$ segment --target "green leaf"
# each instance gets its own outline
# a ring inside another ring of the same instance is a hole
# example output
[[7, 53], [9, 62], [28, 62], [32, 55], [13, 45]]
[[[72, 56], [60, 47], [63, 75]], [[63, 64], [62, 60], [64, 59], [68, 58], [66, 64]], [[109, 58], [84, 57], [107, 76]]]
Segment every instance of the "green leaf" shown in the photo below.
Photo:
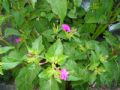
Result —
[[39, 34], [40, 33], [41, 33], [47, 30], [48, 30], [48, 26], [49, 24], [47, 19], [43, 18], [39, 18], [39, 20], [34, 22], [35, 27]]
[[74, 6], [79, 7], [81, 6], [82, 2], [82, 0], [73, 0], [74, 2]]
[[107, 32], [103, 33], [105, 34], [105, 37], [106, 41], [109, 45], [118, 47], [119, 42], [116, 37], [111, 34], [113, 33]]
[[7, 46], [3, 47], [0, 46], [0, 54], [2, 54], [6, 53], [10, 50], [14, 49], [14, 47]]
[[100, 80], [100, 81], [102, 84], [111, 85], [113, 84], [113, 79], [116, 83], [118, 81], [120, 77], [119, 78], [120, 74], [120, 68], [119, 64], [116, 60], [116, 58], [111, 59], [113, 58], [111, 58], [109, 61], [109, 62], [104, 63], [104, 66], [106, 70], [107, 71], [102, 74], [101, 73]]
[[93, 70], [92, 71], [94, 70], [99, 66], [100, 62], [98, 57], [95, 52], [91, 51], [90, 64], [89, 70]]
[[56, 70], [52, 68], [48, 67], [47, 69], [43, 69], [42, 73], [41, 71], [40, 74], [37, 76], [41, 79], [46, 79], [47, 80], [53, 77], [54, 75], [56, 80], [57, 81], [61, 83], [60, 76], [60, 71]]
[[47, 53], [49, 56], [58, 56], [63, 54], [63, 46], [60, 40], [57, 40], [49, 49]]
[[68, 14], [69, 17], [72, 18], [77, 18], [76, 11], [76, 9], [71, 9]]
[[56, 15], [58, 15], [61, 20], [62, 23], [66, 15], [67, 11], [67, 0], [47, 0], [48, 2], [49, 3], [50, 3], [52, 10]]
[[34, 9], [35, 7], [36, 2], [37, 4], [37, 0], [31, 0], [31, 2]]
[[[50, 4], [46, 1], [48, 0], [39, 0], [36, 4], [36, 8], [40, 8], [39, 9], [36, 13], [46, 12], [51, 12]], [[49, 13], [47, 13], [47, 14], [48, 14]]]
[[53, 42], [55, 38], [54, 32], [51, 30], [47, 30], [42, 33], [42, 34], [49, 42]]
[[28, 66], [21, 69], [17, 77], [16, 78], [16, 84], [17, 90], [33, 90], [34, 85], [33, 82], [34, 80], [37, 76], [40, 70], [40, 67], [34, 64], [32, 64], [28, 65]]
[[44, 47], [42, 43], [42, 36], [39, 36], [32, 44], [32, 50], [33, 50], [39, 54], [39, 53], [43, 51]]
[[96, 24], [86, 23], [82, 25], [80, 31], [80, 33], [87, 33], [85, 32], [89, 33], [93, 33], [94, 35], [96, 28]]
[[75, 61], [71, 60], [69, 60], [65, 63], [64, 68], [66, 68], [68, 70], [69, 74], [68, 80], [71, 81], [76, 81], [81, 80], [80, 73], [81, 75], [80, 70], [78, 65]]
[[3, 70], [1, 65], [0, 68], [0, 75], [3, 75]]
[[[12, 62], [10, 61], [6, 62], [4, 61], [2, 66], [3, 68], [3, 69], [7, 70], [12, 69], [17, 66], [20, 62]], [[7, 58], [7, 60], [8, 60], [8, 59]]]
[[2, 59], [3, 64], [2, 65], [3, 69], [7, 69], [6, 70], [14, 68], [24, 60], [23, 58], [22, 58], [24, 54], [20, 54], [22, 53], [19, 51], [12, 51], [8, 54], [10, 55], [7, 55], [4, 57]]
[[90, 73], [89, 76], [89, 81], [92, 85], [94, 83], [97, 78], [97, 74], [95, 73]]
[[[78, 46], [77, 44], [81, 45], [81, 44], [73, 42], [74, 43], [64, 43], [64, 49], [65, 53], [64, 51], [65, 55], [67, 55], [69, 59], [74, 60], [83, 60], [87, 58], [87, 54], [86, 56], [85, 52], [83, 52], [79, 49], [78, 49], [79, 47]], [[77, 47], [78, 47], [77, 49], [76, 47]]]
[[7, 37], [11, 35], [21, 36], [20, 35], [20, 33], [15, 29], [11, 28], [7, 28], [6, 27], [4, 36]]
[[111, 14], [111, 10], [113, 5], [113, 0], [90, 0], [90, 8], [86, 15], [85, 20], [86, 23], [103, 23], [101, 24], [106, 23], [108, 23], [108, 21], [110, 17], [109, 15]]
[[13, 12], [13, 14], [15, 21], [16, 25], [19, 26], [23, 24], [24, 20], [24, 15], [23, 17], [24, 14], [20, 12]]
[[40, 90], [59, 90], [59, 87], [57, 81], [54, 79], [52, 78], [47, 80], [45, 79], [40, 79]]
[[0, 24], [1, 26], [4, 21], [5, 21], [6, 17], [1, 15], [0, 16]]
[[9, 6], [10, 8], [9, 1], [7, 0], [3, 0], [2, 4], [5, 10], [8, 12], [10, 11]]
[[60, 40], [57, 40], [49, 49], [45, 56], [48, 62], [55, 62], [53, 63], [63, 64], [64, 63], [66, 58], [68, 57], [64, 55], [63, 54], [63, 46]]
[[40, 71], [39, 78], [42, 79], [48, 79], [52, 77], [54, 73], [52, 68], [46, 68], [48, 69], [44, 69], [41, 73]]

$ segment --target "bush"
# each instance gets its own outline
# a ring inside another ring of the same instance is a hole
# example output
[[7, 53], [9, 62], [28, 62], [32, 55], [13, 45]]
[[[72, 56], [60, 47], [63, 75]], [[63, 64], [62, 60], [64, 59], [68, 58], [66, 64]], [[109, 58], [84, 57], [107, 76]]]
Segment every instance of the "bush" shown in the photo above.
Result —
[[[109, 25], [113, 23], [119, 22], [120, 6], [120, 2], [116, 0], [90, 0], [90, 2], [86, 0], [26, 0], [1, 0], [0, 3], [1, 7], [0, 8], [1, 15], [0, 16], [0, 23], [1, 27], [0, 39], [1, 43], [0, 50], [1, 57], [0, 58], [1, 62], [0, 63], [0, 74], [3, 75], [6, 70], [11, 70], [12, 74], [15, 78], [16, 86], [18, 90], [32, 90], [37, 87], [41, 90], [66, 90], [70, 89], [75, 90], [86, 90], [90, 87], [94, 86], [98, 87], [103, 85], [112, 86], [113, 82], [118, 84], [120, 79], [120, 67], [119, 63], [120, 53], [120, 45], [119, 41], [120, 37], [118, 36], [113, 36], [110, 32], [106, 31], [109, 29]], [[117, 23], [112, 30], [119, 29], [119, 24]]]

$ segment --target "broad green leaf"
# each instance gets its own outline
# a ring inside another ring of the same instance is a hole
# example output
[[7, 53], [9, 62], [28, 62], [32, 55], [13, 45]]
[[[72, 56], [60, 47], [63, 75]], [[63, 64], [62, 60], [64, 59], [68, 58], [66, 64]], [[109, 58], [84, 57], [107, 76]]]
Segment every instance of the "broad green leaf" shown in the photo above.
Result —
[[52, 10], [56, 15], [58, 15], [61, 20], [62, 23], [66, 15], [67, 11], [67, 0], [47, 0], [48, 2], [49, 3], [50, 3]]
[[[36, 4], [36, 8], [40, 8], [38, 9], [40, 10], [36, 9], [39, 10], [35, 13], [47, 12], [52, 12], [51, 11], [50, 5], [47, 0], [38, 0], [38, 2]], [[48, 14], [49, 13], [47, 13], [47, 14]]]
[[[54, 17], [54, 14], [51, 12], [50, 4], [47, 2], [47, 0], [38, 0], [37, 3], [35, 5], [36, 10], [34, 10], [30, 17], [32, 19], [36, 17], [37, 17], [37, 22], [39, 23], [40, 27], [43, 26], [41, 24], [43, 24], [44, 25], [44, 22], [45, 20], [44, 19], [47, 19], [48, 17], [51, 17], [51, 15], [49, 13], [53, 14]], [[49, 26], [43, 27], [43, 28], [47, 28]], [[42, 23], [40, 23], [40, 22], [42, 22]], [[38, 24], [36, 23], [37, 24], [36, 27]], [[39, 21], [41, 21], [39, 22]], [[47, 22], [47, 23], [49, 23]], [[45, 22], [46, 23], [46, 22]], [[38, 27], [39, 27], [39, 26]]]
[[32, 50], [33, 50], [39, 54], [39, 53], [43, 51], [44, 47], [42, 43], [42, 36], [39, 36], [32, 44]]
[[81, 6], [82, 2], [82, 0], [73, 0], [74, 2], [74, 6], [79, 7]]
[[47, 53], [49, 56], [58, 56], [63, 54], [63, 46], [60, 40], [57, 40], [49, 49]]
[[70, 57], [68, 58], [72, 58], [74, 61], [75, 55], [75, 48], [73, 47], [74, 46], [69, 43], [64, 43], [64, 50], [65, 52], [64, 53]]
[[69, 73], [69, 75], [68, 80], [71, 81], [76, 81], [81, 80], [80, 73], [81, 75], [80, 70], [80, 69], [78, 65], [75, 61], [71, 60], [68, 60], [63, 67], [66, 68]]
[[42, 79], [48, 79], [52, 77], [54, 73], [53, 69], [51, 68], [46, 68], [48, 69], [44, 69], [41, 73], [40, 71], [39, 78]]
[[23, 17], [24, 14], [20, 12], [13, 12], [13, 14], [15, 21], [16, 25], [19, 26], [23, 24], [24, 20], [24, 15]]
[[69, 75], [68, 81], [76, 81], [81, 80], [80, 77], [81, 76], [75, 75]]
[[95, 33], [96, 25], [97, 24], [86, 23], [82, 25], [80, 31], [78, 32], [83, 33], [87, 33], [85, 32], [89, 33], [93, 33], [94, 34]]
[[[64, 51], [65, 55], [67, 55], [69, 59], [76, 60], [83, 60], [87, 58], [87, 56], [84, 51], [83, 53], [79, 48], [78, 50], [79, 46], [78, 48], [74, 48], [78, 46], [77, 44], [79, 44], [74, 42], [72, 43], [64, 43], [64, 49], [65, 53]], [[81, 45], [80, 43], [79, 45]]]
[[68, 14], [69, 17], [72, 18], [77, 18], [76, 11], [76, 9], [71, 9]]
[[57, 81], [53, 78], [47, 80], [45, 79], [40, 79], [39, 83], [40, 81], [40, 90], [59, 90], [59, 87]]
[[37, 76], [40, 70], [40, 67], [34, 64], [31, 64], [26, 67], [23, 67], [20, 71], [18, 75], [18, 77], [17, 75], [15, 82], [16, 80], [16, 86], [17, 90], [33, 90], [34, 85], [33, 82], [34, 80]]
[[42, 34], [49, 42], [53, 42], [55, 38], [54, 32], [51, 30], [47, 30], [42, 33]]
[[51, 13], [51, 12], [47, 14], [46, 17], [50, 22], [52, 19], [52, 17], [53, 19], [55, 15], [53, 14], [55, 13]]
[[3, 0], [2, 4], [5, 10], [8, 12], [10, 11], [9, 8], [10, 8], [9, 3], [9, 1], [7, 0]]
[[35, 27], [39, 34], [40, 33], [41, 33], [47, 30], [48, 30], [48, 26], [49, 24], [48, 20], [43, 18], [38, 18], [39, 20], [34, 22]]
[[4, 36], [7, 37], [11, 35], [21, 36], [20, 35], [20, 34], [16, 29], [12, 28], [7, 28], [6, 27]]
[[3, 47], [0, 46], [0, 54], [2, 54], [6, 53], [10, 50], [14, 49], [14, 47], [7, 46]]
[[92, 85], [94, 83], [97, 78], [97, 77], [96, 73], [90, 73], [89, 76], [89, 81]]
[[21, 34], [21, 37], [25, 38], [23, 39], [28, 39], [30, 34], [32, 30], [32, 28], [31, 30], [32, 26], [30, 22], [25, 24], [22, 26], [23, 31], [24, 29], [24, 34]]
[[3, 69], [7, 70], [12, 69], [18, 65], [19, 64], [21, 63], [19, 62], [15, 62], [9, 61], [12, 59], [7, 58], [10, 60], [5, 62], [4, 60], [3, 62], [3, 66], [2, 64]]
[[47, 80], [53, 77], [54, 75], [56, 80], [57, 81], [61, 83], [60, 76], [60, 71], [56, 70], [52, 68], [48, 67], [49, 68], [45, 69], [41, 72], [40, 73], [38, 76], [40, 79], [46, 79]]
[[63, 55], [63, 46], [60, 40], [57, 40], [49, 49], [45, 56], [48, 62], [53, 62], [51, 63], [55, 62], [53, 63], [63, 64], [65, 61], [67, 57], [68, 56]]
[[4, 57], [2, 59], [3, 64], [2, 65], [3, 69], [7, 69], [6, 70], [14, 68], [21, 63], [22, 63], [23, 59], [24, 61], [23, 56], [25, 54], [21, 54], [23, 53], [19, 51], [12, 51], [8, 54], [10, 55], [7, 55]]

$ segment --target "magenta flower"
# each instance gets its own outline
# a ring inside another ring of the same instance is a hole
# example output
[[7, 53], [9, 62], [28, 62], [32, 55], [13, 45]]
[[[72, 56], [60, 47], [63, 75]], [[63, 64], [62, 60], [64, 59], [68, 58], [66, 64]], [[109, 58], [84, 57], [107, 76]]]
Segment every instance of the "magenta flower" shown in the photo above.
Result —
[[67, 32], [70, 32], [71, 30], [70, 26], [67, 24], [63, 24], [62, 27], [63, 30]]
[[21, 38], [16, 38], [15, 41], [17, 43], [21, 42]]
[[69, 73], [66, 69], [62, 69], [60, 72], [60, 79], [66, 81], [68, 77]]

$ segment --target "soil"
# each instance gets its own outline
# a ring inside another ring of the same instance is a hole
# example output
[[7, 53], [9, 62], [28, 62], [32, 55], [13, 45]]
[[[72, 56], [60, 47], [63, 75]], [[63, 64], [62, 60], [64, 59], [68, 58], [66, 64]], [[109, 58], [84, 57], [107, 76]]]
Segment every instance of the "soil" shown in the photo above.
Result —
[[15, 87], [15, 85], [9, 85], [11, 84], [7, 85], [5, 83], [1, 83], [0, 86], [0, 90], [16, 90]]

